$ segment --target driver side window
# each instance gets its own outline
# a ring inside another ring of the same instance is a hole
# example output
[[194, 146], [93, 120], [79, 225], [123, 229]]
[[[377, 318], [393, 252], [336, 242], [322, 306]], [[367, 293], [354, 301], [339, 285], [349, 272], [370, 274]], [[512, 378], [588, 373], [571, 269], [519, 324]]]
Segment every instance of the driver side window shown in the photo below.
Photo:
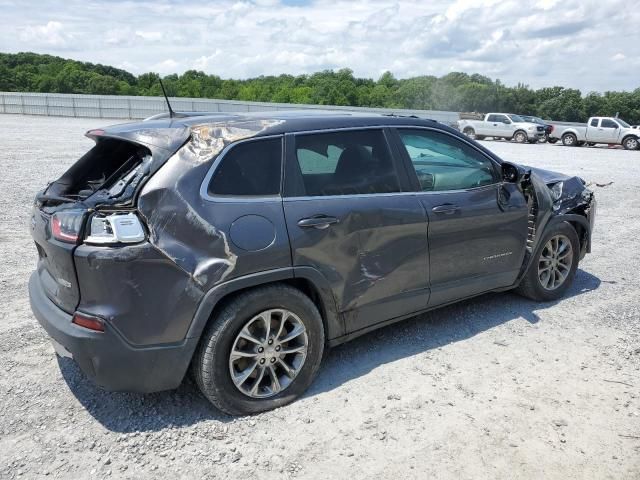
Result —
[[399, 129], [398, 133], [414, 168], [422, 191], [464, 190], [492, 184], [498, 182], [498, 175], [492, 161], [465, 143], [447, 134], [429, 130]]

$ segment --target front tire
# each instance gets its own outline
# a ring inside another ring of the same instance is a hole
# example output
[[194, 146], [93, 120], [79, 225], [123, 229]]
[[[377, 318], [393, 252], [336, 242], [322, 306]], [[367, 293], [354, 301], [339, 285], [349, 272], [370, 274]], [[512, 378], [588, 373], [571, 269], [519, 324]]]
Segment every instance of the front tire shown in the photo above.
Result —
[[514, 134], [513, 138], [516, 142], [522, 144], [527, 142], [528, 138], [526, 132], [522, 131], [518, 131]]
[[192, 363], [193, 375], [201, 391], [214, 406], [231, 415], [253, 414], [273, 409], [290, 403], [302, 395], [316, 377], [322, 358], [325, 340], [322, 319], [315, 304], [301, 291], [286, 285], [273, 285], [254, 289], [236, 296], [223, 307], [210, 322], [202, 337]]
[[624, 148], [627, 150], [638, 150], [640, 147], [640, 143], [636, 137], [631, 136], [626, 138], [625, 138], [622, 143]]
[[578, 236], [575, 230], [570, 224], [563, 222], [552, 227], [541, 238], [540, 247], [536, 253], [528, 269], [516, 291], [527, 298], [538, 301], [552, 301], [561, 298], [570, 287], [573, 282], [577, 269], [580, 253], [580, 244]]

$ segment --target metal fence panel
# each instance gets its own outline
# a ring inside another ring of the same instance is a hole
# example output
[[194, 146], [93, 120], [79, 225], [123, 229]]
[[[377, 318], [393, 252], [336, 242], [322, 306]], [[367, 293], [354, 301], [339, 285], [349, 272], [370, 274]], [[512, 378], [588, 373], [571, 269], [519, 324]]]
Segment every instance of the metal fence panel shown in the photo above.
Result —
[[[0, 92], [0, 113], [7, 113], [31, 115], [42, 115], [115, 119], [141, 119], [167, 111], [164, 97], [117, 96], [97, 95], [63, 94], [9, 92]], [[310, 105], [267, 103], [195, 98], [172, 98], [170, 100], [174, 111], [225, 112], [232, 113], [289, 110], [328, 110], [413, 115], [423, 118], [430, 118], [445, 123], [452, 123], [460, 119], [457, 112], [352, 107], [321, 105]]]

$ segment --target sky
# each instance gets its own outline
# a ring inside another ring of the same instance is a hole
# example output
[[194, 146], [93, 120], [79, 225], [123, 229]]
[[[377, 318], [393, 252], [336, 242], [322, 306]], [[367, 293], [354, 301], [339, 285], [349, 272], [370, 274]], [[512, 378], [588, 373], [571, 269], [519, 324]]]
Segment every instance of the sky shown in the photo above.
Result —
[[453, 71], [483, 74], [511, 86], [520, 82], [535, 88], [557, 85], [589, 91], [630, 90], [640, 87], [640, 9], [635, 0], [355, 0], [255, 0], [251, 1], [223, 0], [50, 0], [18, 1], [0, 0], [0, 52], [31, 51], [123, 68], [135, 74], [153, 71], [165, 75], [195, 69], [226, 78], [244, 78], [266, 75], [310, 73], [326, 69], [351, 68], [355, 75], [377, 79], [387, 69], [399, 78], [427, 75], [441, 76]]

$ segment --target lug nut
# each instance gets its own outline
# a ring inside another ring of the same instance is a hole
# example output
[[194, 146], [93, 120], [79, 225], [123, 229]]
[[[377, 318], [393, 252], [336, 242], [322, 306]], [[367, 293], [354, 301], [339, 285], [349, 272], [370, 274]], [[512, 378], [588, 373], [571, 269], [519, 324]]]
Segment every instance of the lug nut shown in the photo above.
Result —
[[261, 353], [265, 350], [264, 349], [263, 347], [259, 347], [258, 350], [259, 353]]
[[273, 357], [271, 359], [271, 363], [275, 363], [276, 359], [277, 358]]
[[271, 345], [273, 344], [273, 339], [269, 339], [268, 344]]
[[275, 347], [276, 352], [277, 351], [280, 351], [281, 349], [281, 348], [279, 345]]
[[260, 360], [260, 364], [264, 364], [265, 363], [265, 359], [264, 358]]

